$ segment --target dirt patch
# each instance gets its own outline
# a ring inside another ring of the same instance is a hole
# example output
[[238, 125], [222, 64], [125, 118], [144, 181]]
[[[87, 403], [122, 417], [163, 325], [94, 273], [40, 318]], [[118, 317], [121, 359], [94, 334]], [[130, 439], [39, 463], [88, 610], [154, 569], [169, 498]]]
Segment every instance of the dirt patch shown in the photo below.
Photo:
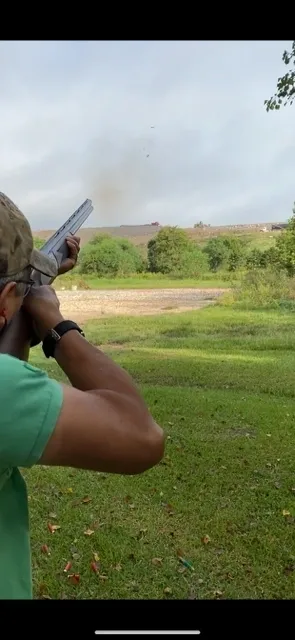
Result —
[[213, 303], [226, 289], [162, 289], [158, 290], [96, 290], [74, 291], [57, 291], [61, 304], [61, 311], [63, 315], [76, 321], [81, 322], [103, 316], [126, 315], [150, 315], [162, 313], [178, 313], [184, 311], [201, 308]]

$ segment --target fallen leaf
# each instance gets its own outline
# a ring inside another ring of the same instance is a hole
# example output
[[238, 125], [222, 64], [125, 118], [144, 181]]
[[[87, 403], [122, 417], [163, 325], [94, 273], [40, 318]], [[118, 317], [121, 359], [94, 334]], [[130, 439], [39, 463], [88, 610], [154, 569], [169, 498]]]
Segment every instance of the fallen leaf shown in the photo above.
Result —
[[201, 538], [201, 542], [204, 544], [208, 544], [211, 541], [209, 536], [207, 535], [206, 535]]
[[290, 575], [295, 570], [295, 566], [294, 564], [290, 564], [292, 565], [289, 565], [284, 568], [284, 572], [286, 575]]
[[172, 516], [174, 514], [174, 510], [173, 506], [169, 503], [165, 504], [164, 503], [164, 508], [166, 512], [167, 512], [169, 516]]
[[94, 560], [95, 562], [99, 562], [100, 558], [98, 554], [96, 552], [93, 554]]
[[115, 568], [116, 571], [121, 571], [122, 569], [122, 567], [120, 563], [119, 563], [117, 564], [116, 564], [114, 568]]
[[73, 493], [73, 489], [70, 487], [68, 488], [67, 489], [67, 493]]
[[87, 529], [84, 531], [84, 535], [88, 536], [92, 536], [90, 535], [94, 534], [94, 531], [95, 530]]
[[99, 578], [104, 581], [108, 580], [108, 576], [103, 574], [101, 574], [100, 573]]
[[172, 589], [169, 587], [165, 587], [163, 591], [165, 594], [172, 594]]
[[95, 562], [91, 562], [90, 565], [91, 570], [95, 573], [98, 573], [99, 572], [99, 568], [97, 563]]
[[67, 573], [70, 569], [72, 565], [72, 563], [70, 562], [68, 562], [65, 567], [64, 570], [65, 573]]
[[57, 519], [57, 514], [53, 512], [50, 512], [49, 515], [50, 518], [53, 519]]
[[62, 527], [59, 525], [53, 525], [50, 523], [48, 523], [48, 528], [51, 533], [56, 533], [54, 532], [58, 530]]
[[92, 498], [88, 496], [86, 496], [82, 499], [82, 503], [85, 504], [87, 504], [92, 501]]
[[50, 555], [50, 552], [48, 546], [45, 544], [41, 546], [41, 549], [42, 553], [49, 555]]
[[152, 559], [152, 563], [154, 566], [158, 566], [162, 565], [163, 560], [161, 559], [163, 558], [158, 558], [156, 557]]
[[77, 584], [80, 582], [80, 575], [78, 574], [69, 574], [68, 577], [72, 583], [76, 585]]
[[128, 506], [131, 510], [135, 508], [135, 505], [133, 503], [129, 503]]
[[282, 514], [285, 518], [286, 517], [291, 515], [289, 511], [284, 509], [282, 512]]

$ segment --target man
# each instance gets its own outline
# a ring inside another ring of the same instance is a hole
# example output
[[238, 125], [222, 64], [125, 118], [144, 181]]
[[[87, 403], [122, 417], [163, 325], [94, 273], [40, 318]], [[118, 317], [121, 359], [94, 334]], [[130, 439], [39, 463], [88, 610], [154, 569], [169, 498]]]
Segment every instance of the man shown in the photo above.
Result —
[[[33, 249], [33, 240], [29, 223], [13, 202], [0, 193], [0, 471], [0, 599], [30, 599], [32, 595], [28, 511], [26, 487], [18, 467], [30, 467], [35, 464], [54, 465], [124, 474], [138, 474], [158, 463], [163, 456], [164, 438], [162, 430], [153, 420], [142, 398], [128, 374], [101, 351], [93, 346], [84, 338], [78, 325], [66, 321], [61, 314], [56, 294], [50, 286], [34, 288], [30, 279], [32, 268], [53, 277], [72, 268], [76, 262], [80, 243], [75, 237], [68, 240], [70, 255], [57, 273], [55, 264], [47, 257]], [[67, 376], [72, 386], [62, 385], [26, 362], [33, 333], [42, 341], [45, 355], [54, 358]]]

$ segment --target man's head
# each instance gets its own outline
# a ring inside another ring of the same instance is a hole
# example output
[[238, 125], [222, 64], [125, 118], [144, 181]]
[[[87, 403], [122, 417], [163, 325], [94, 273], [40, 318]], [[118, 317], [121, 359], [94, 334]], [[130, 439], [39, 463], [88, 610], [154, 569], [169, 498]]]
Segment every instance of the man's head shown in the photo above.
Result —
[[53, 278], [57, 275], [57, 265], [49, 258], [34, 248], [32, 232], [28, 221], [15, 204], [4, 194], [0, 192], [0, 331], [5, 325], [20, 308], [24, 297], [30, 288], [31, 280], [31, 274], [33, 269]]

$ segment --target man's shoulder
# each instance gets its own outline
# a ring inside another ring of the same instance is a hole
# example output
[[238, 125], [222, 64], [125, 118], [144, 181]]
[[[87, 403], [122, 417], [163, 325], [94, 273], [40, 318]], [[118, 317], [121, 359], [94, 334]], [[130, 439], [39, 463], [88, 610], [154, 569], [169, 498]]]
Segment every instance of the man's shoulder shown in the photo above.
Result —
[[49, 438], [52, 434], [59, 416], [63, 401], [63, 388], [58, 382], [48, 377], [47, 373], [27, 363], [7, 355], [0, 355], [0, 405], [1, 409], [0, 420], [0, 468], [29, 467], [36, 463], [41, 457]]
[[16, 375], [36, 375], [47, 376], [47, 374], [43, 371], [26, 362], [12, 356], [5, 354], [0, 354], [0, 376], [8, 376], [11, 374]]
[[46, 392], [47, 387], [54, 385], [54, 381], [49, 380], [46, 372], [33, 366], [28, 363], [6, 354], [0, 354], [0, 404], [5, 401], [6, 408], [9, 409], [9, 404], [8, 400], [13, 398], [13, 404], [17, 405], [20, 400], [23, 399], [23, 394], [33, 392]]

